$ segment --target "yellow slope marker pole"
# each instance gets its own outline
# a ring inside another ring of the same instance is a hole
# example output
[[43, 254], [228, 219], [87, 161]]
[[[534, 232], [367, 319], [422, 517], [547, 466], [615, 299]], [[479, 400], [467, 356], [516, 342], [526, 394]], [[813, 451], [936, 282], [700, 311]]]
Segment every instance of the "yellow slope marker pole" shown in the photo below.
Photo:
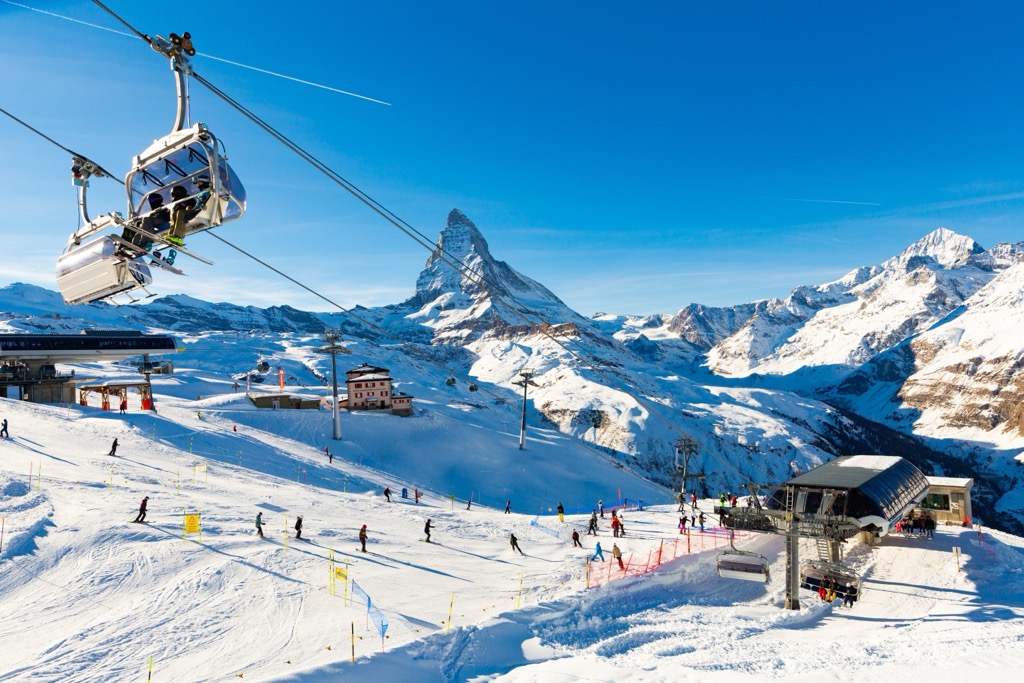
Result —
[[523, 580], [524, 574], [521, 573], [519, 590], [518, 594], [517, 605], [517, 609], [519, 609], [521, 605], [521, 601], [523, 584]]
[[446, 627], [446, 634], [449, 633], [451, 624], [452, 617], [452, 613], [455, 593], [453, 591], [451, 598], [450, 606], [448, 615], [448, 619]]

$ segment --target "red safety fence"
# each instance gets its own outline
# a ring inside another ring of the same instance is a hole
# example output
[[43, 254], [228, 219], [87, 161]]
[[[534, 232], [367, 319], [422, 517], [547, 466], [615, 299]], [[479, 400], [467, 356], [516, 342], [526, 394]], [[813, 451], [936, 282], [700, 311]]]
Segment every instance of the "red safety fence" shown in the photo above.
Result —
[[613, 558], [611, 549], [602, 547], [605, 561], [588, 557], [585, 576], [587, 588], [593, 588], [629, 576], [639, 576], [658, 569], [661, 564], [678, 558], [698, 555], [703, 552], [724, 550], [730, 547], [729, 536], [733, 534], [734, 544], [749, 539], [755, 535], [750, 532], [732, 531], [726, 528], [709, 528], [703, 531], [687, 532], [666, 539], [641, 541], [645, 547], [641, 550], [633, 547], [631, 542], [627, 553], [622, 553], [622, 566]]

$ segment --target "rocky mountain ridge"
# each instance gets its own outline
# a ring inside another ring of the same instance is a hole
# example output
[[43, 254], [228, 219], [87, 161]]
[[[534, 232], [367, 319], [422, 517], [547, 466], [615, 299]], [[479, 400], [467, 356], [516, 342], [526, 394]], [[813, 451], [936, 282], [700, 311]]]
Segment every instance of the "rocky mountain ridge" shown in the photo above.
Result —
[[[872, 422], [888, 424], [916, 442], [925, 471], [950, 451], [964, 462], [987, 453], [997, 494], [1010, 489], [1002, 465], [1020, 434], [1005, 436], [1022, 421], [1010, 406], [1018, 380], [1014, 348], [995, 348], [993, 338], [973, 342], [985, 348], [976, 360], [964, 359], [961, 341], [974, 333], [949, 334], [953, 321], [982, 325], [1016, 305], [1011, 283], [1022, 281], [1020, 244], [984, 250], [971, 239], [940, 228], [881, 265], [857, 268], [836, 282], [796, 288], [788, 297], [723, 308], [691, 304], [672, 316], [580, 316], [544, 287], [493, 257], [481, 232], [463, 213], [453, 210], [409, 300], [388, 306], [356, 309], [357, 316], [304, 312], [286, 307], [260, 309], [170, 295], [142, 305], [116, 309], [103, 305], [67, 308], [54, 292], [14, 284], [0, 291], [8, 329], [72, 332], [84, 328], [126, 326], [179, 333], [208, 346], [276, 335], [278, 356], [293, 358], [289, 373], [322, 381], [326, 372], [313, 350], [323, 329], [337, 327], [368, 363], [395, 365], [397, 373], [433, 374], [439, 386], [452, 370], [459, 380], [448, 391], [461, 395], [470, 385], [486, 388], [500, 402], [518, 402], [520, 373], [532, 372], [528, 415], [598, 449], [620, 464], [662, 483], [673, 484], [679, 441], [696, 444], [706, 489], [735, 488], [745, 481], [779, 481], [838, 454], [869, 452], [883, 441]], [[1008, 400], [983, 404], [983, 384], [996, 381]], [[975, 397], [957, 409], [934, 410], [933, 404], [956, 394]], [[964, 435], [976, 437], [971, 447], [952, 447], [944, 440], [948, 431]], [[941, 424], [921, 429], [921, 415], [934, 416]], [[477, 395], [467, 394], [458, 400], [485, 409]], [[829, 402], [867, 418], [865, 422], [831, 408]], [[927, 386], [939, 379], [948, 387], [929, 393]], [[198, 361], [207, 369], [216, 368], [215, 356]], [[949, 471], [949, 462], [930, 471]]]

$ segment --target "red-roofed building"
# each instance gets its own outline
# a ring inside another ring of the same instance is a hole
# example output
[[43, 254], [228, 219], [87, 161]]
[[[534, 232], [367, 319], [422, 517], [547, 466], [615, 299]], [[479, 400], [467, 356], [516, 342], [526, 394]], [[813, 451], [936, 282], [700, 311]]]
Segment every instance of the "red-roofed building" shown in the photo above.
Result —
[[412, 396], [399, 392], [395, 392], [392, 387], [392, 380], [387, 369], [365, 364], [346, 372], [346, 384], [348, 397], [346, 406], [348, 410], [389, 410], [394, 414], [406, 416], [412, 414]]

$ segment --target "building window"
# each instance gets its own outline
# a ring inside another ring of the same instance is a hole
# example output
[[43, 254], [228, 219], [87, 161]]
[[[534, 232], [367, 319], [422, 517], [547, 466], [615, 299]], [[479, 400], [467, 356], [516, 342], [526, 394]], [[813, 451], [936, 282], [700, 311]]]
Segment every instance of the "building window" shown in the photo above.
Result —
[[926, 497], [922, 503], [923, 509], [949, 511], [950, 509], [950, 498], [949, 494], [931, 493]]

